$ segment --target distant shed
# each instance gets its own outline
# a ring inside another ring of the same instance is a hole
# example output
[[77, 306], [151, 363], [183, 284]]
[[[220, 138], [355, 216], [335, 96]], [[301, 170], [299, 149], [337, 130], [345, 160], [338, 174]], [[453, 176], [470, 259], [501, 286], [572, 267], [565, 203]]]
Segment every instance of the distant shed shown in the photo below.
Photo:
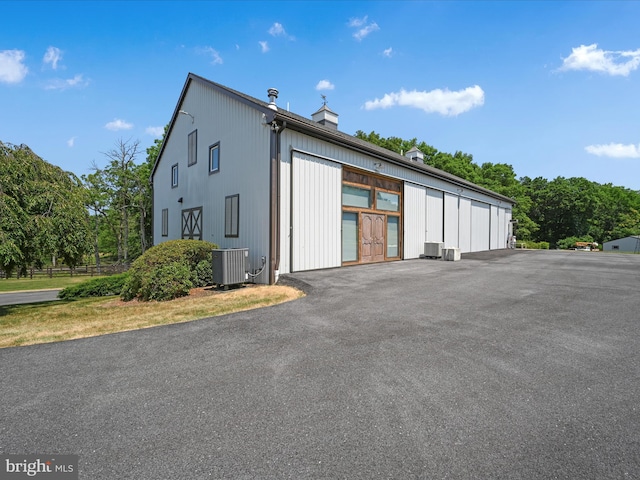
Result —
[[625, 253], [640, 253], [640, 235], [633, 235], [635, 236], [630, 236], [619, 239], [604, 242], [603, 247], [603, 251], [609, 251]]

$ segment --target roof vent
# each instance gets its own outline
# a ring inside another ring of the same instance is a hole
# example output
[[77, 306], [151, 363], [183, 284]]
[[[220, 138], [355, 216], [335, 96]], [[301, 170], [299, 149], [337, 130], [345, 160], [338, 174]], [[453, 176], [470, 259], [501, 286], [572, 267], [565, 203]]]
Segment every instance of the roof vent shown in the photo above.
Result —
[[312, 114], [312, 120], [318, 123], [333, 129], [337, 131], [338, 121], [338, 115], [329, 108], [327, 104], [326, 96], [322, 95], [323, 101], [323, 106], [319, 110]]
[[275, 100], [277, 99], [279, 91], [275, 88], [269, 88], [268, 91], [269, 103], [268, 107], [272, 109], [277, 111], [278, 109]]
[[414, 146], [405, 153], [404, 155], [412, 161], [420, 163], [424, 163], [424, 154], [418, 148]]

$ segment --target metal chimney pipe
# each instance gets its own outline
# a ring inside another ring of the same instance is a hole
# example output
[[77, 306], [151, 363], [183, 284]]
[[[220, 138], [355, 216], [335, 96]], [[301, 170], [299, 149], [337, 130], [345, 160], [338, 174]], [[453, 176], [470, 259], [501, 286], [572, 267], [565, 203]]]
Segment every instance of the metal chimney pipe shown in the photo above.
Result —
[[276, 100], [278, 96], [279, 91], [275, 88], [269, 88], [268, 90], [269, 104], [269, 108], [273, 109], [274, 110], [278, 110], [276, 103]]

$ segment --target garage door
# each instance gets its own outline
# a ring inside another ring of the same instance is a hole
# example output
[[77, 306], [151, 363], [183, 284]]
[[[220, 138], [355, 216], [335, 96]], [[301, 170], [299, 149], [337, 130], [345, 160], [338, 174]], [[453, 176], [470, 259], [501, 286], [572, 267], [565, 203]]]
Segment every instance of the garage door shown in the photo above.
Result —
[[489, 250], [490, 238], [490, 205], [472, 200], [471, 205], [471, 250], [472, 252]]
[[471, 249], [471, 237], [472, 233], [471, 220], [471, 200], [467, 198], [460, 198], [459, 205], [459, 248], [462, 253], [473, 251]]
[[411, 183], [405, 183], [404, 188], [404, 258], [418, 258], [424, 251], [425, 234], [426, 206], [425, 198], [426, 194], [426, 187], [422, 187]]
[[292, 271], [299, 271], [341, 266], [341, 194], [342, 176], [340, 164], [302, 154], [296, 153], [293, 158], [292, 167], [292, 225], [291, 248]]
[[426, 242], [443, 242], [443, 215], [444, 207], [443, 192], [438, 190], [427, 188], [426, 195]]
[[454, 248], [459, 246], [458, 227], [458, 211], [459, 197], [455, 195], [444, 193], [444, 244], [445, 248]]

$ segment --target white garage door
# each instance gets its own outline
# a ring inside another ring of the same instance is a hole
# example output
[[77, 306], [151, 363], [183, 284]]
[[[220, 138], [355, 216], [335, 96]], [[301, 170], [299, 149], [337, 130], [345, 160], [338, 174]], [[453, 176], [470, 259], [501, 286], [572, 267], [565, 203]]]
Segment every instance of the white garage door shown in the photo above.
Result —
[[342, 172], [339, 164], [307, 155], [296, 153], [293, 158], [292, 169], [292, 249], [292, 271], [299, 271], [341, 266], [341, 198]]
[[443, 215], [444, 207], [443, 192], [438, 190], [427, 188], [426, 195], [426, 242], [443, 242]]
[[426, 187], [424, 187], [409, 183], [404, 183], [404, 196], [403, 200], [404, 208], [404, 258], [418, 258], [424, 251], [425, 234], [426, 206], [425, 198], [426, 194]]
[[459, 197], [455, 195], [444, 193], [444, 244], [445, 248], [454, 248], [459, 246], [458, 228], [459, 224], [458, 211]]
[[469, 252], [471, 251], [471, 237], [472, 233], [471, 220], [471, 200], [466, 198], [460, 198], [459, 205], [459, 248], [462, 253]]
[[500, 218], [500, 208], [492, 205], [490, 215], [490, 249], [494, 249], [499, 248], [499, 242], [500, 234], [499, 236]]
[[482, 251], [489, 250], [490, 238], [490, 205], [481, 202], [471, 201], [471, 251]]

